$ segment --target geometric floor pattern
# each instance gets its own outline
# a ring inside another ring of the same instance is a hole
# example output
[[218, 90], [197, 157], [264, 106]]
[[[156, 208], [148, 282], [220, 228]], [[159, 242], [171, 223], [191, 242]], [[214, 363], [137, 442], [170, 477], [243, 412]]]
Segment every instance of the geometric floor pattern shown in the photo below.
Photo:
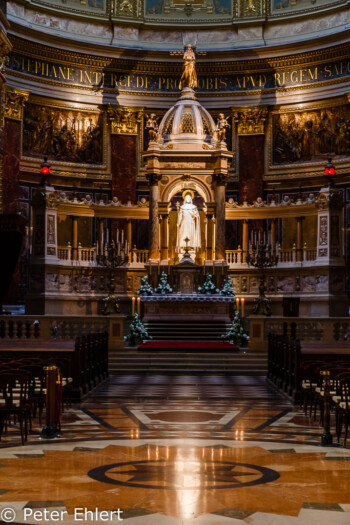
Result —
[[0, 522], [25, 523], [120, 523], [122, 519], [127, 525], [350, 525], [350, 448], [318, 447], [322, 431], [318, 422], [304, 415], [300, 409], [292, 405], [261, 377], [195, 376], [134, 376], [113, 377], [92, 392], [81, 405], [69, 407], [62, 416], [62, 436], [52, 441], [38, 440], [38, 420], [26, 446], [21, 446], [16, 425], [2, 437], [0, 455]]

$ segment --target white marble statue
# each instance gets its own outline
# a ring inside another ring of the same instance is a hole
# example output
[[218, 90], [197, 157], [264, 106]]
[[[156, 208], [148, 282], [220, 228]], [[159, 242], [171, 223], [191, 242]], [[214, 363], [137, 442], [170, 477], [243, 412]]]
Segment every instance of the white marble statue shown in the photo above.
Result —
[[188, 247], [194, 250], [201, 247], [200, 232], [200, 218], [197, 206], [192, 203], [192, 199], [190, 193], [187, 193], [184, 198], [184, 202], [179, 210], [177, 224], [177, 240], [176, 245], [178, 253], [182, 248], [186, 247], [185, 239], [189, 238]]

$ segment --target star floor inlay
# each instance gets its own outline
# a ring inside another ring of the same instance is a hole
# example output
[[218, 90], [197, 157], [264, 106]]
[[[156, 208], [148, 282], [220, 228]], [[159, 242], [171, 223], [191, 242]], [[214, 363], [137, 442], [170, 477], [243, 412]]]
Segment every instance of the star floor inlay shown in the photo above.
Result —
[[[149, 377], [143, 380], [136, 376], [132, 378], [113, 378], [94, 391], [81, 406], [66, 408], [62, 418], [62, 437], [51, 441], [38, 440], [40, 428], [35, 418], [27, 446], [21, 447], [17, 424], [9, 428], [0, 441], [0, 510], [6, 507], [13, 508], [17, 514], [15, 523], [39, 523], [31, 518], [24, 520], [24, 508], [42, 511], [46, 508], [65, 512], [64, 525], [75, 525], [74, 512], [76, 508], [99, 509], [109, 511], [122, 508], [124, 521], [128, 525], [350, 525], [350, 449], [318, 447], [323, 430], [318, 421], [305, 415], [299, 407], [294, 407], [260, 378], [224, 378], [171, 377], [171, 381], [163, 376]], [[162, 385], [160, 395], [126, 397], [124, 389], [132, 390], [133, 380], [137, 385], [137, 393], [146, 392], [149, 386]], [[177, 393], [182, 384], [191, 384], [196, 397], [180, 398]]]

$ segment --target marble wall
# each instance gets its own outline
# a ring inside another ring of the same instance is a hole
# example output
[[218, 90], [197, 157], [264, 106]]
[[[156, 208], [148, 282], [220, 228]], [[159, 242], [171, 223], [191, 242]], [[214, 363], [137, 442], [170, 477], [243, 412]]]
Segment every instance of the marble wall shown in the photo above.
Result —
[[2, 186], [3, 212], [9, 214], [17, 213], [18, 209], [20, 169], [20, 162], [21, 128], [21, 123], [15, 120], [5, 119], [5, 124], [3, 134], [3, 177]]
[[136, 184], [137, 162], [137, 137], [133, 135], [111, 135], [111, 163], [112, 185], [112, 197], [117, 196], [121, 202], [126, 203], [130, 200], [133, 204], [136, 200]]
[[242, 202], [244, 192], [246, 192], [248, 203], [252, 203], [259, 197], [263, 195], [264, 154], [264, 135], [254, 135], [252, 136], [240, 136], [238, 140], [239, 175], [239, 189], [240, 201]]

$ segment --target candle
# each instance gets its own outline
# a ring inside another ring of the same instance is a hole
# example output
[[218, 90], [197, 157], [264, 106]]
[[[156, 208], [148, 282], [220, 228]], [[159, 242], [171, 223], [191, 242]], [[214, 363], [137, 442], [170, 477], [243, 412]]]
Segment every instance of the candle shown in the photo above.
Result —
[[109, 228], [107, 228], [106, 235], [106, 242], [108, 245], [109, 241]]
[[236, 298], [236, 308], [239, 313], [239, 303], [240, 299], [238, 298]]
[[121, 235], [121, 242], [123, 245], [124, 241], [124, 230], [122, 230]]
[[135, 314], [135, 297], [132, 297], [132, 316], [136, 315]]
[[119, 242], [119, 228], [117, 228], [117, 245]]
[[244, 303], [245, 299], [243, 298], [241, 298], [241, 316], [243, 320], [244, 317]]
[[140, 297], [138, 297], [137, 300], [137, 312], [140, 317]]

